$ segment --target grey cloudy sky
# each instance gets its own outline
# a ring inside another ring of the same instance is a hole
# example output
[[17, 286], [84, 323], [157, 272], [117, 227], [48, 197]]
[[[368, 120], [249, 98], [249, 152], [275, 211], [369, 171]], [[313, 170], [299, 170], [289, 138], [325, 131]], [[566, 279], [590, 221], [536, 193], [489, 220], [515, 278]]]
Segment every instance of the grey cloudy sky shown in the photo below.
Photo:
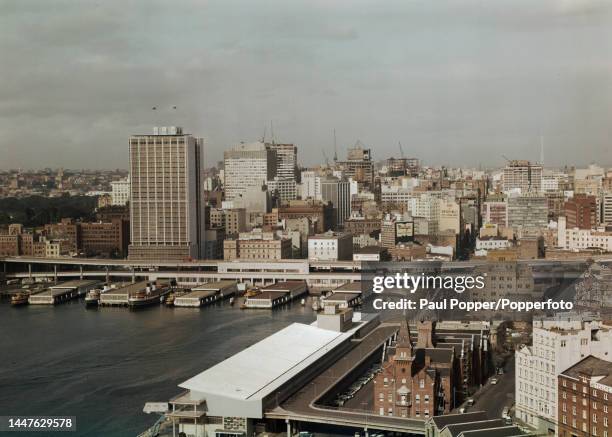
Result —
[[321, 149], [333, 156], [333, 128], [337, 131], [339, 154], [358, 139], [372, 148], [376, 159], [398, 154], [397, 142], [401, 140], [407, 155], [416, 156], [428, 164], [473, 165], [502, 165], [503, 157], [539, 159], [539, 134], [545, 137], [547, 165], [612, 163], [612, 3], [608, 0], [413, 0], [386, 1], [334, 0], [285, 1], [222, 0], [216, 1], [2, 0], [0, 4], [0, 168], [23, 167], [108, 168], [127, 167], [127, 137], [133, 133], [148, 133], [154, 125], [178, 125], [206, 139], [211, 162], [220, 159], [224, 149], [241, 140], [252, 141], [262, 136], [265, 126], [273, 122], [277, 141], [298, 143], [301, 162], [310, 166], [323, 160]]

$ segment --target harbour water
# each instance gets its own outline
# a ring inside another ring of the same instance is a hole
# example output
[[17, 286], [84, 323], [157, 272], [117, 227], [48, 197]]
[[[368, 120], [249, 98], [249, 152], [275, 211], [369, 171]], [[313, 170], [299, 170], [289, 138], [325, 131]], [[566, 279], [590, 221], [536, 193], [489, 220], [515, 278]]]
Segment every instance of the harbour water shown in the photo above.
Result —
[[[83, 301], [79, 300], [56, 306], [28, 306], [13, 308], [5, 301], [0, 304], [0, 415], [28, 415], [77, 416], [77, 431], [70, 436], [134, 437], [156, 421], [157, 416], [141, 413], [146, 401], [166, 401], [180, 391], [177, 384], [232, 355], [293, 322], [312, 322], [315, 316], [308, 301], [304, 307], [298, 301], [274, 310], [241, 310], [226, 302], [200, 309], [153, 307], [136, 311], [120, 308], [85, 309]], [[6, 433], [24, 437], [30, 432]], [[47, 434], [38, 432], [30, 434], [39, 437]]]

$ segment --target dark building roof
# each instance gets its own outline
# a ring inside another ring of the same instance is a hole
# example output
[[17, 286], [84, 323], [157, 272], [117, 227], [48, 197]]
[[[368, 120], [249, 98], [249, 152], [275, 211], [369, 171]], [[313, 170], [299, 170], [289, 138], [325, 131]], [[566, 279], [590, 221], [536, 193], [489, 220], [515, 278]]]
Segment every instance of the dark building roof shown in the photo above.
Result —
[[428, 357], [429, 356], [432, 362], [437, 363], [451, 363], [453, 355], [453, 348], [429, 348], [425, 350]]
[[433, 417], [431, 420], [440, 431], [445, 427], [452, 424], [458, 424], [460, 423], [482, 421], [487, 419], [487, 415], [485, 411], [477, 411], [461, 414], [453, 414], [438, 416]]
[[453, 437], [458, 437], [461, 432], [466, 431], [471, 431], [487, 429], [506, 426], [504, 420], [500, 419], [492, 419], [494, 420], [489, 420], [473, 422], [468, 422], [457, 424], [451, 424], [446, 427], [449, 431]]
[[465, 431], [461, 433], [458, 437], [506, 437], [523, 436], [525, 435], [519, 427], [515, 426], [506, 426], [508, 427], [479, 430], [471, 431]]
[[600, 359], [590, 355], [569, 368], [562, 372], [561, 375], [570, 377], [576, 379], [582, 376], [586, 376], [590, 378], [600, 377], [598, 383], [609, 386], [612, 386], [612, 362]]

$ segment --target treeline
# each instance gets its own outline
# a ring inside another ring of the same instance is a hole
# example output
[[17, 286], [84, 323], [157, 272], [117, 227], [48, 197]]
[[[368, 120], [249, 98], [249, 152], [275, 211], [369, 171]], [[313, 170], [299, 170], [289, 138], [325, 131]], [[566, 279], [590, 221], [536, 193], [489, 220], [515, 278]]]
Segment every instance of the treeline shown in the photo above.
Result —
[[56, 222], [64, 218], [70, 218], [88, 220], [95, 220], [95, 216], [94, 211], [97, 205], [97, 197], [87, 196], [73, 196], [65, 195], [61, 197], [50, 197], [34, 196], [22, 198], [8, 198], [0, 199], [0, 225], [6, 225], [12, 223], [20, 223], [27, 227], [34, 227]]

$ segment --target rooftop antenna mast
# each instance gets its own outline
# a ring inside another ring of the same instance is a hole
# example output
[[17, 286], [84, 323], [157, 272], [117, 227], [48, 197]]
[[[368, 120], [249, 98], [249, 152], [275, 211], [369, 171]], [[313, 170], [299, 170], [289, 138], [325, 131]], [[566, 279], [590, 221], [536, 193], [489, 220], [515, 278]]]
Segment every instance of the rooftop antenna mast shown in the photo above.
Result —
[[271, 120], [270, 122], [271, 126], [271, 131], [272, 143], [274, 146], [275, 142], [275, 139], [273, 127], [273, 121]]
[[333, 157], [334, 162], [337, 162], [338, 158], [337, 151], [336, 131], [334, 127], [333, 133], [334, 143], [334, 159]]
[[402, 160], [403, 159], [405, 158], [405, 157], [402, 145], [401, 146], [401, 142], [398, 141], [399, 148]]
[[542, 133], [540, 136], [540, 163], [544, 168], [544, 137]]
[[264, 126], [264, 130], [263, 135], [261, 141], [261, 142], [265, 144], [266, 135], [267, 131], [267, 126]]

